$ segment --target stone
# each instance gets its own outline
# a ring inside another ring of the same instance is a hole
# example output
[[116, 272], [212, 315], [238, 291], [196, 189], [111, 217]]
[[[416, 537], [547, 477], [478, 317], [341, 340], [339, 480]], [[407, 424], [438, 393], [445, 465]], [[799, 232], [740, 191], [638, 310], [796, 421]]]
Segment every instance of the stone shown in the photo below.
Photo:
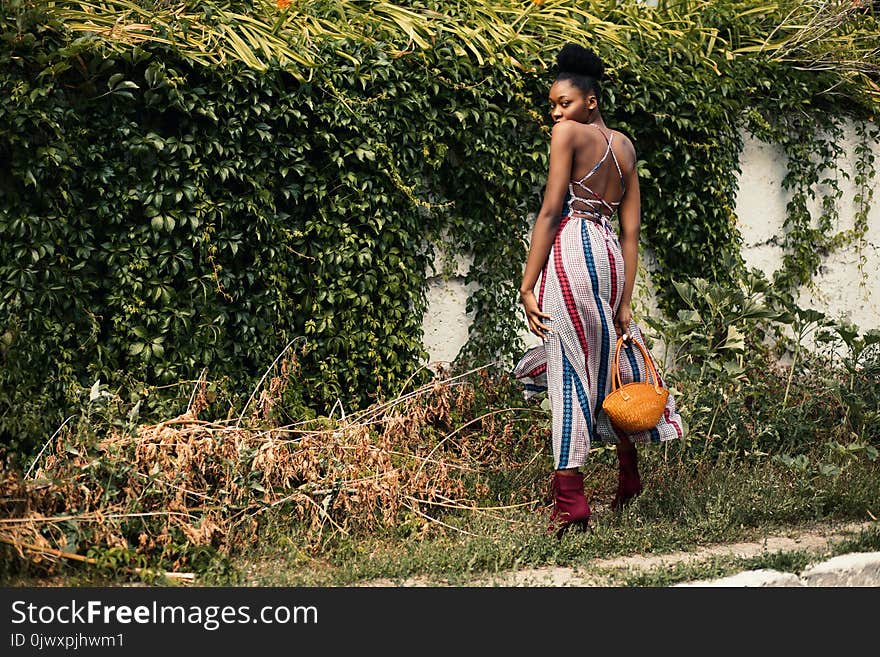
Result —
[[803, 585], [797, 575], [769, 569], [746, 571], [730, 576], [713, 580], [705, 580], [674, 585], [681, 587], [799, 587]]
[[880, 552], [870, 552], [868, 553], [856, 553], [841, 555], [808, 567], [801, 573], [801, 578], [805, 586], [822, 587], [869, 587], [880, 586]]

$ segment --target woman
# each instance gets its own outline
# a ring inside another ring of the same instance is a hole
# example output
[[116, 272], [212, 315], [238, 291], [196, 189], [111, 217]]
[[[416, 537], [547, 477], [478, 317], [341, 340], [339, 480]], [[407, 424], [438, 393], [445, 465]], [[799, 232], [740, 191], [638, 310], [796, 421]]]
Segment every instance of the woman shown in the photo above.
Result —
[[[659, 424], [649, 431], [628, 435], [614, 428], [600, 407], [611, 386], [610, 366], [617, 337], [645, 342], [632, 317], [631, 299], [638, 262], [640, 222], [640, 196], [634, 147], [626, 136], [607, 127], [599, 109], [603, 63], [591, 50], [569, 43], [557, 54], [558, 76], [549, 92], [553, 122], [549, 170], [543, 202], [534, 226], [519, 294], [531, 332], [542, 338], [544, 343], [527, 351], [513, 371], [526, 386], [526, 397], [546, 389], [551, 405], [555, 503], [550, 526], [560, 536], [571, 524], [586, 528], [591, 512], [579, 469], [586, 460], [592, 440], [616, 443], [619, 465], [618, 488], [612, 505], [616, 510], [643, 491], [637, 465], [636, 442], [661, 441], [683, 436], [684, 427], [671, 394]], [[641, 351], [629, 343], [620, 353], [621, 384], [644, 379], [645, 365]], [[620, 229], [618, 238], [610, 219], [617, 211]], [[537, 298], [534, 290], [541, 273], [541, 283]]]

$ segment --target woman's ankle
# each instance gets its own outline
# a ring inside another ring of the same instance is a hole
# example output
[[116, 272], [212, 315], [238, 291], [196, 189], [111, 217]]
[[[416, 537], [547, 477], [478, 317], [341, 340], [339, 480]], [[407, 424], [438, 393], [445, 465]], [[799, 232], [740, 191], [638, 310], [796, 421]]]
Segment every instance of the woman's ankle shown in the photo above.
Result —
[[624, 439], [619, 441], [616, 446], [618, 453], [622, 452], [627, 453], [632, 453], [636, 452], [636, 446], [632, 441]]

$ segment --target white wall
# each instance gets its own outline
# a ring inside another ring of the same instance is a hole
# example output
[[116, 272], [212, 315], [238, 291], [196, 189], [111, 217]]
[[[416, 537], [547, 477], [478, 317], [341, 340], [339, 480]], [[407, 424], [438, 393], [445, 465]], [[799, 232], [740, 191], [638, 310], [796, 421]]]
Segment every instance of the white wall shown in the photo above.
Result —
[[[450, 363], [467, 340], [469, 327], [473, 317], [465, 312], [467, 297], [478, 288], [475, 283], [465, 284], [465, 276], [471, 264], [471, 258], [457, 257], [448, 274], [439, 274], [429, 278], [428, 299], [428, 307], [423, 320], [424, 344], [430, 355], [429, 363], [438, 362], [444, 364]], [[438, 244], [438, 253], [435, 259], [434, 271], [440, 272], [444, 271], [443, 254]], [[517, 289], [520, 282], [515, 282]]]
[[[785, 158], [780, 149], [745, 134], [736, 208], [739, 229], [743, 238], [743, 256], [748, 266], [759, 268], [771, 277], [781, 264], [782, 249], [769, 242], [773, 237], [781, 235], [789, 194], [781, 185], [785, 172]], [[867, 259], [863, 272], [859, 271], [859, 252], [848, 246], [826, 258], [812, 285], [801, 289], [798, 301], [802, 307], [816, 309], [836, 318], [844, 317], [855, 323], [862, 331], [880, 327], [880, 174], [873, 180], [874, 196], [868, 218], [867, 244], [863, 252]], [[429, 279], [429, 307], [423, 322], [425, 346], [430, 355], [429, 363], [452, 361], [467, 338], [471, 317], [465, 313], [465, 301], [475, 287], [463, 283], [470, 261], [459, 257], [450, 276], [437, 275]], [[840, 222], [835, 231], [852, 229], [855, 209], [852, 202], [855, 191], [852, 181], [856, 141], [852, 125], [847, 125], [843, 146], [844, 160], [839, 163], [850, 175], [850, 179], [840, 178], [839, 183], [843, 193], [839, 209]], [[654, 266], [650, 253], [643, 253], [643, 266], [636, 283], [636, 312], [659, 313], [653, 300], [650, 273]], [[539, 339], [529, 333], [523, 320], [522, 334], [528, 345], [539, 343]], [[880, 168], [880, 144], [874, 144], [873, 149]], [[518, 289], [517, 281], [509, 281], [513, 290]], [[811, 211], [818, 216], [818, 201]]]
[[[868, 216], [867, 244], [863, 250], [867, 260], [863, 272], [859, 272], [859, 252], [850, 245], [829, 255], [824, 261], [812, 284], [801, 289], [798, 302], [803, 307], [816, 309], [836, 318], [846, 318], [864, 330], [880, 327], [880, 185], [876, 176], [873, 182], [874, 196]], [[739, 218], [739, 228], [744, 240], [743, 256], [749, 266], [756, 267], [770, 275], [780, 267], [782, 249], [767, 242], [775, 236], [781, 235], [786, 205], [791, 196], [781, 185], [785, 170], [785, 160], [781, 151], [746, 134], [741, 161], [742, 165], [736, 211]], [[852, 124], [847, 124], [843, 145], [844, 159], [839, 164], [850, 176], [849, 180], [837, 174], [842, 194], [839, 207], [839, 225], [835, 227], [835, 233], [853, 228], [855, 208], [852, 200], [857, 192], [852, 182], [855, 148], [857, 144]], [[818, 198], [811, 208], [812, 216], [818, 216], [820, 203]], [[874, 143], [873, 150], [880, 165], [880, 145]]]

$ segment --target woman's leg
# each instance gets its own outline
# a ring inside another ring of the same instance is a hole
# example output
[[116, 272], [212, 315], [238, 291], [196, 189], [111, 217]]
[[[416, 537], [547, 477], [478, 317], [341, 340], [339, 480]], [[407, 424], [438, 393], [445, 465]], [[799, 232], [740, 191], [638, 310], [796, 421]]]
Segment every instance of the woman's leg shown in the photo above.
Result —
[[618, 482], [618, 489], [612, 504], [612, 509], [618, 510], [635, 497], [641, 493], [643, 488], [638, 470], [637, 459], [637, 453], [635, 445], [625, 434], [618, 433], [617, 453], [619, 465]]
[[573, 525], [578, 525], [582, 530], [586, 528], [591, 512], [589, 505], [584, 492], [583, 474], [576, 468], [568, 468], [555, 470], [553, 483], [554, 493], [554, 509], [551, 515], [551, 523], [549, 531], [555, 531], [557, 538], [561, 538], [564, 531]]

